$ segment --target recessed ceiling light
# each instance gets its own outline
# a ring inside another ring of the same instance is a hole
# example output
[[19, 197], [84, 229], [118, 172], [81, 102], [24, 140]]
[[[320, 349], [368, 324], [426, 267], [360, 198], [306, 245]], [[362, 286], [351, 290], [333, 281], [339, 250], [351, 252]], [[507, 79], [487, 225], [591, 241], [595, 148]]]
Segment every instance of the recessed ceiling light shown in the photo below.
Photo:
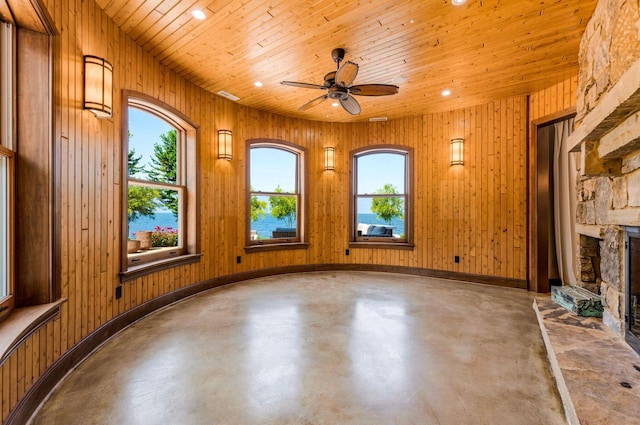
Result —
[[412, 24], [416, 21], [413, 19], [412, 19], [408, 22], [411, 24]]
[[204, 20], [206, 17], [205, 13], [202, 10], [196, 9], [192, 11], [192, 16], [197, 19], [200, 20]]
[[257, 82], [254, 82], [254, 85], [257, 87], [263, 87], [263, 83], [259, 81], [255, 81]]
[[447, 89], [446, 89], [441, 92], [442, 97], [443, 96], [446, 97], [450, 95], [451, 95], [451, 90]]
[[333, 102], [332, 105], [334, 107], [338, 107], [339, 105], [339, 103], [337, 102]]
[[401, 75], [397, 76], [392, 79], [392, 83], [396, 84], [400, 84], [406, 82], [407, 78], [408, 77], [404, 75]]
[[462, 5], [463, 4], [467, 2], [467, 0], [452, 0], [452, 4], [456, 6]]

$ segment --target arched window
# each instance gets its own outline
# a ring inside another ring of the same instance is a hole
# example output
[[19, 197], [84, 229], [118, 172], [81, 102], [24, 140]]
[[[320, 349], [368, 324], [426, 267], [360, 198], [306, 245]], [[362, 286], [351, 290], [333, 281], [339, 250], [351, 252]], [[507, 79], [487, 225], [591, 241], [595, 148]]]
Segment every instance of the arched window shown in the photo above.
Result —
[[354, 151], [352, 155], [352, 162], [353, 196], [351, 209], [352, 213], [352, 242], [399, 243], [408, 243], [412, 240], [411, 235], [411, 217], [410, 150], [396, 147], [386, 147]]
[[156, 100], [140, 94], [126, 93], [127, 119], [123, 153], [125, 157], [126, 187], [123, 204], [127, 207], [123, 219], [123, 238], [126, 242], [123, 258], [123, 271], [137, 274], [141, 266], [146, 270], [167, 261], [171, 262], [197, 253], [197, 178], [196, 173], [197, 127], [178, 112]]
[[303, 171], [305, 150], [292, 144], [269, 140], [249, 141], [248, 152], [249, 175], [248, 206], [248, 245], [283, 244], [299, 243], [304, 241], [304, 184]]

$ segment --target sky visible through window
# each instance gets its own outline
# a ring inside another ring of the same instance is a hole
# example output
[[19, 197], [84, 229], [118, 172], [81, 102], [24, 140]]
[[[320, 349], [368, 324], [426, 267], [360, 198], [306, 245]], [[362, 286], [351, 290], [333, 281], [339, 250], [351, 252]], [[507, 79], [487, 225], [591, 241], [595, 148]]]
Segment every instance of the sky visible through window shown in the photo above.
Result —
[[[135, 149], [135, 158], [142, 157], [137, 166], [144, 167], [148, 172], [151, 168], [151, 159], [154, 154], [154, 144], [161, 142], [160, 135], [164, 134], [174, 128], [165, 121], [150, 113], [134, 108], [128, 108], [129, 118], [129, 150]], [[156, 226], [163, 227], [170, 227], [174, 229], [178, 229], [178, 224], [176, 219], [169, 209], [160, 205], [155, 208], [155, 217], [146, 216], [142, 216], [133, 221], [129, 222], [129, 236], [133, 238], [136, 232], [142, 230], [153, 230]], [[137, 179], [148, 180], [148, 176], [145, 174], [133, 176]]]
[[129, 142], [129, 149], [135, 149], [135, 157], [143, 156], [139, 164], [141, 166], [146, 166], [147, 171], [150, 167], [151, 159], [153, 155], [153, 145], [161, 141], [160, 135], [166, 133], [173, 128], [165, 121], [149, 113], [133, 108], [129, 108], [129, 131], [131, 135]]
[[[392, 184], [398, 193], [404, 193], [405, 189], [405, 155], [392, 153], [375, 153], [357, 157], [358, 164], [357, 173], [357, 190], [358, 194], [372, 194], [382, 189], [387, 184]], [[359, 213], [371, 212], [372, 198], [359, 198], [357, 208]]]
[[272, 192], [279, 186], [285, 193], [294, 193], [296, 181], [296, 165], [297, 155], [281, 149], [265, 147], [260, 148], [256, 147], [251, 149], [250, 161], [251, 185], [253, 191]]
[[358, 194], [372, 194], [383, 188], [385, 184], [391, 184], [396, 188], [398, 193], [404, 193], [405, 165], [405, 155], [401, 154], [387, 153], [377, 153], [359, 156], [357, 159], [358, 163], [358, 183]]

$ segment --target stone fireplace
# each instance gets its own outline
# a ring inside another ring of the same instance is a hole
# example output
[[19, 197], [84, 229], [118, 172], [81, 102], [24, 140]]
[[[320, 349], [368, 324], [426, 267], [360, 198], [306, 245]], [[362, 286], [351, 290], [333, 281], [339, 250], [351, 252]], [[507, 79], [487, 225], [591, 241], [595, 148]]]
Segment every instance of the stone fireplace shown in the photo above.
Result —
[[640, 226], [640, 2], [625, 0], [600, 0], [581, 42], [576, 123], [574, 133], [569, 137], [570, 150], [580, 153], [580, 168], [577, 186], [576, 230], [580, 237], [576, 263], [578, 285], [600, 294], [605, 308], [602, 322], [622, 337], [628, 329], [631, 304], [629, 273], [628, 239]]

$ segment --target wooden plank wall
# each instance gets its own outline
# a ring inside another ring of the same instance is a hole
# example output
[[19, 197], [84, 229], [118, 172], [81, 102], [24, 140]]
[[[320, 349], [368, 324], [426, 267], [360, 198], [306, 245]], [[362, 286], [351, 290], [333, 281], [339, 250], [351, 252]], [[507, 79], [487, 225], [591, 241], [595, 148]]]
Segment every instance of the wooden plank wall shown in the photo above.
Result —
[[530, 121], [537, 121], [546, 117], [553, 116], [559, 113], [570, 109], [575, 108], [577, 99], [577, 74], [555, 85], [533, 93], [530, 95], [529, 106]]
[[[516, 97], [461, 110], [378, 123], [323, 123], [284, 117], [243, 107], [202, 90], [157, 63], [110, 21], [92, 0], [46, 0], [46, 5], [60, 35], [55, 38], [55, 92], [54, 119], [60, 196], [58, 200], [61, 234], [61, 289], [68, 302], [63, 305], [60, 317], [33, 334], [0, 367], [2, 383], [0, 396], [3, 421], [32, 384], [57, 359], [94, 330], [120, 314], [155, 297], [196, 282], [233, 273], [269, 267], [324, 263], [383, 264], [436, 269], [519, 279], [526, 278], [526, 97]], [[121, 164], [120, 131], [122, 88], [147, 93], [180, 110], [201, 126], [201, 228], [202, 262], [154, 273], [124, 284], [122, 299], [114, 299], [119, 273]], [[309, 151], [309, 249], [245, 254], [245, 140], [253, 138], [280, 138], [306, 146]], [[347, 258], [349, 215], [348, 199], [350, 150], [376, 144], [398, 144], [415, 149], [415, 250], [353, 249]], [[114, 63], [114, 119], [100, 120], [81, 108], [83, 89], [82, 55], [100, 55]], [[216, 160], [215, 134], [220, 127], [234, 130], [234, 160]], [[449, 139], [460, 136], [465, 138], [465, 166], [449, 166]], [[323, 146], [336, 146], [336, 172], [322, 171]], [[454, 254], [462, 258], [458, 265], [453, 262]], [[236, 255], [242, 255], [242, 264], [236, 264]]]

